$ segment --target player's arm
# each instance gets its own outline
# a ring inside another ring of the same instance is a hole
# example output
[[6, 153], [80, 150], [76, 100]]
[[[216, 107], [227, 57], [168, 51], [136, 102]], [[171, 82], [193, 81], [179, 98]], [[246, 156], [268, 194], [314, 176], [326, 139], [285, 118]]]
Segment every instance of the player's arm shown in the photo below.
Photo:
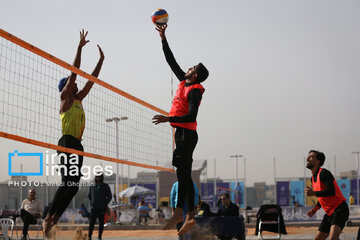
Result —
[[325, 185], [325, 189], [321, 191], [315, 191], [315, 196], [320, 197], [326, 197], [333, 196], [335, 195], [334, 178], [330, 171], [323, 169], [320, 174], [320, 181]]
[[109, 204], [112, 198], [111, 190], [109, 186], [110, 185], [106, 185], [106, 193], [105, 191], [106, 199], [106, 206]]
[[[99, 74], [103, 64], [104, 58], [104, 54], [102, 50], [99, 45], [97, 45], [99, 50], [100, 57], [98, 62], [96, 66], [91, 75], [97, 78]], [[85, 98], [91, 89], [94, 83], [95, 82], [89, 81], [87, 81], [87, 82], [83, 88], [77, 95], [77, 99], [78, 99], [81, 101]]]
[[[76, 55], [73, 63], [74, 67], [79, 68], [80, 68], [81, 60], [82, 47], [83, 47], [90, 41], [85, 39], [88, 33], [87, 31], [85, 34], [83, 29], [81, 32], [80, 30], [80, 41], [78, 46]], [[70, 94], [71, 95], [73, 90], [77, 74], [76, 74], [72, 72], [68, 79], [62, 91], [60, 96], [62, 100], [67, 98]]]
[[198, 110], [202, 96], [201, 91], [200, 89], [195, 89], [191, 90], [188, 96], [189, 104], [189, 113], [185, 115], [181, 116], [167, 117], [169, 116], [160, 115], [156, 115], [153, 117], [152, 122], [156, 125], [160, 123], [169, 122], [183, 123], [188, 122], [195, 122], [197, 116]]
[[166, 27], [167, 29], [167, 24], [160, 26], [158, 25], [156, 28], [157, 32], [158, 30], [162, 41], [162, 43], [163, 51], [167, 62], [174, 73], [179, 80], [180, 81], [186, 80], [185, 79], [185, 73], [180, 67], [176, 61], [176, 60], [172, 52], [166, 39], [165, 33]]
[[314, 208], [307, 212], [307, 214], [310, 218], [311, 217], [321, 208], [321, 205], [318, 201]]

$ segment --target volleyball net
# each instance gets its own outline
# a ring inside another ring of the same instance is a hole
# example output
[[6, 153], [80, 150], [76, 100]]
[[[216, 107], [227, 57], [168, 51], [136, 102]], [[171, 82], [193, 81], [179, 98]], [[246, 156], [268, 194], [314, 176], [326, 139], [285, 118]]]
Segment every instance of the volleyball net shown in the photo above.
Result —
[[[79, 69], [0, 29], [0, 136], [6, 138], [55, 150], [78, 154], [88, 157], [113, 162], [157, 170], [173, 171], [169, 163], [171, 159], [173, 147], [173, 132], [170, 124], [160, 124], [155, 126], [152, 122], [152, 117], [157, 114], [169, 115], [167, 112], [127, 93]], [[60, 94], [57, 88], [58, 80], [70, 74], [70, 70], [78, 75], [76, 81], [80, 90], [88, 80], [95, 82], [89, 94], [82, 102], [86, 118], [86, 124], [83, 137], [84, 152], [58, 146], [57, 143], [62, 134], [59, 110], [60, 106]], [[117, 159], [117, 138], [119, 146]]]

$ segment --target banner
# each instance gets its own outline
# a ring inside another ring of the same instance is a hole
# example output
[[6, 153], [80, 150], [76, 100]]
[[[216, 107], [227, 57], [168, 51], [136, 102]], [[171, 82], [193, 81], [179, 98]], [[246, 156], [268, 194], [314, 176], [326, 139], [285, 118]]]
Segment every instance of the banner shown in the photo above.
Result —
[[349, 204], [350, 186], [350, 180], [348, 179], [340, 179], [336, 180], [339, 187], [343, 195], [346, 199], [348, 204]]
[[239, 182], [238, 185], [236, 182], [232, 182], [228, 185], [230, 185], [230, 189], [232, 189], [232, 191], [230, 193], [230, 198], [232, 202], [238, 205], [239, 205], [240, 208], [245, 208], [245, 204], [244, 197], [245, 197], [244, 192], [244, 184], [243, 182]]
[[[358, 188], [357, 181], [356, 179], [352, 179], [351, 182], [351, 192], [353, 196], [355, 201], [355, 205], [359, 205], [359, 200], [357, 198]], [[360, 184], [360, 182], [358, 179], [358, 184]], [[360, 185], [359, 186], [360, 188]]]
[[214, 206], [214, 183], [201, 183], [201, 197], [202, 201], [203, 201], [210, 205], [210, 207]]
[[279, 181], [281, 182], [276, 182], [277, 201], [277, 204], [281, 206], [289, 206], [290, 201], [289, 200], [289, 182], [287, 181]]
[[291, 204], [289, 205], [294, 206], [304, 206], [304, 181], [300, 180], [296, 180], [298, 181], [291, 181], [290, 184], [290, 190], [291, 200], [290, 198]]
[[[306, 206], [311, 206], [311, 207], [315, 206], [315, 205], [318, 201], [317, 197], [315, 196], [306, 196]], [[306, 180], [306, 186], [308, 186], [312, 188], [312, 184], [311, 180], [307, 179], [309, 180]]]

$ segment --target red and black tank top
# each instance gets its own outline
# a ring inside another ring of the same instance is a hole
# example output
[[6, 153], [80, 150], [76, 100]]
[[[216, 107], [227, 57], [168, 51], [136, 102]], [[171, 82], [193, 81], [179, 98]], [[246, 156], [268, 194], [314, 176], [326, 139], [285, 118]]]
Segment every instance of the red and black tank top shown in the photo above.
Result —
[[[346, 201], [334, 177], [333, 183], [335, 191], [335, 195], [326, 197], [318, 197], [319, 202], [326, 213], [327, 215], [331, 216], [336, 208], [344, 201]], [[313, 190], [316, 191], [322, 191], [326, 189], [324, 184], [321, 182], [320, 178], [320, 174], [322, 170], [322, 168], [320, 168], [317, 175], [317, 180], [318, 181], [314, 182], [314, 176], [312, 176], [312, 182]]]
[[[179, 117], [185, 115], [189, 113], [189, 106], [188, 95], [192, 89], [200, 89], [202, 94], [205, 90], [203, 86], [200, 84], [194, 84], [187, 86], [185, 86], [186, 81], [184, 80], [179, 83], [176, 93], [175, 97], [174, 97], [171, 109], [168, 116], [172, 117], [176, 116]], [[174, 127], [180, 127], [192, 130], [196, 130], [197, 128], [197, 122], [195, 121], [196, 122], [176, 123], [169, 123]]]

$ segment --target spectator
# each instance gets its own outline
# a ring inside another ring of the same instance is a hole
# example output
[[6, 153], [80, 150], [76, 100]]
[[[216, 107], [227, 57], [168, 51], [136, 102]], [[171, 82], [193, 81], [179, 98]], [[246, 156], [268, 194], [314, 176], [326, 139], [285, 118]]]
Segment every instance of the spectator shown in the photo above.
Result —
[[148, 206], [146, 204], [143, 198], [140, 202], [140, 206], [138, 208], [138, 213], [139, 217], [138, 220], [138, 224], [140, 224], [142, 220], [143, 218], [145, 222], [145, 225], [147, 225], [147, 219], [149, 218], [149, 214], [150, 210]]
[[104, 176], [100, 175], [95, 177], [95, 184], [92, 186], [90, 186], [88, 197], [90, 201], [91, 208], [90, 219], [89, 233], [88, 236], [89, 240], [91, 240], [93, 230], [97, 219], [99, 220], [99, 226], [98, 239], [101, 240], [104, 226], [104, 219], [107, 206], [111, 200], [112, 198], [111, 191], [109, 185], [103, 182]]
[[230, 199], [230, 195], [227, 193], [222, 193], [220, 199], [221, 199], [221, 203], [219, 207], [217, 215], [220, 216], [239, 216], [239, 207], [233, 203], [232, 203]]
[[214, 213], [211, 212], [210, 207], [207, 203], [201, 200], [201, 196], [199, 194], [198, 216], [209, 217], [214, 216]]
[[40, 218], [43, 211], [41, 202], [40, 201], [35, 199], [35, 197], [36, 193], [34, 189], [30, 189], [28, 193], [28, 198], [23, 200], [21, 207], [21, 220], [22, 218], [24, 224], [23, 229], [23, 235], [22, 240], [26, 240], [28, 236], [28, 229], [30, 224], [36, 224], [39, 217]]
[[210, 222], [210, 226], [215, 235], [221, 240], [230, 240], [234, 237], [238, 238], [236, 239], [241, 239], [239, 235], [241, 231], [238, 229], [236, 233], [231, 231], [230, 231], [229, 227], [235, 225], [239, 225], [240, 218], [231, 218], [234, 217], [239, 217], [239, 207], [235, 204], [231, 202], [229, 193], [222, 193], [220, 199], [221, 201], [217, 214], [220, 217], [215, 218]]
[[[176, 207], [177, 207], [178, 195], [178, 182], [175, 182], [172, 187], [170, 197], [170, 205], [172, 209], [172, 215], [174, 215]], [[197, 205], [198, 205], [199, 193], [196, 183], [193, 180], [194, 192], [194, 206]], [[187, 214], [187, 207], [186, 200], [183, 209], [183, 216], [186, 216]], [[179, 232], [183, 225], [183, 222], [181, 222], [176, 224], [176, 227], [178, 231]], [[183, 235], [179, 235], [179, 240], [182, 240], [186, 237]]]
[[355, 201], [354, 202], [354, 198], [351, 192], [350, 191], [349, 200], [349, 205], [354, 205]]

